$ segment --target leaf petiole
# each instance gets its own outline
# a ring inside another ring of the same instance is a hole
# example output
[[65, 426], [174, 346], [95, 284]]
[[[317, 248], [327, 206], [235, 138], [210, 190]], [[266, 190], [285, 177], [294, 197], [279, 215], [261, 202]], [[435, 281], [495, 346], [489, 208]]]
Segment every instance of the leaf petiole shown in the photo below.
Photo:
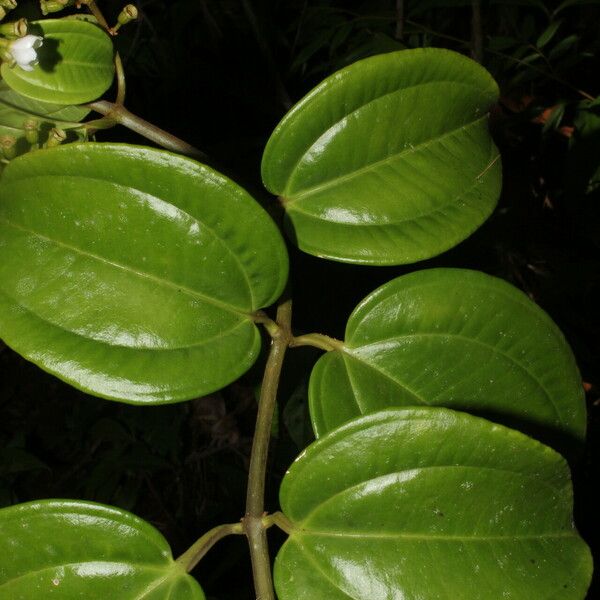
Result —
[[217, 542], [230, 535], [243, 535], [244, 531], [242, 523], [233, 523], [220, 525], [210, 530], [200, 537], [192, 546], [176, 559], [176, 562], [182, 565], [189, 574], [198, 563]]
[[291, 521], [282, 511], [277, 511], [276, 513], [270, 514], [265, 515], [262, 519], [262, 523], [266, 530], [274, 525], [289, 535], [291, 535], [296, 526]]
[[311, 346], [327, 351], [340, 350], [340, 351], [344, 349], [344, 342], [326, 335], [318, 333], [307, 334], [293, 337], [290, 343], [290, 347]]

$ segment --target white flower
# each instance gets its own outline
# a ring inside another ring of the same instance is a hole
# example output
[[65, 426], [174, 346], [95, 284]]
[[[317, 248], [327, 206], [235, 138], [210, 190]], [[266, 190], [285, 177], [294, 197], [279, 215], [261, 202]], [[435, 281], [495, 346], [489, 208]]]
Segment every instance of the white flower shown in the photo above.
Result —
[[38, 59], [36, 51], [43, 43], [43, 38], [35, 35], [27, 35], [11, 42], [8, 48], [9, 52], [19, 67], [26, 71], [32, 71], [34, 66], [38, 63]]

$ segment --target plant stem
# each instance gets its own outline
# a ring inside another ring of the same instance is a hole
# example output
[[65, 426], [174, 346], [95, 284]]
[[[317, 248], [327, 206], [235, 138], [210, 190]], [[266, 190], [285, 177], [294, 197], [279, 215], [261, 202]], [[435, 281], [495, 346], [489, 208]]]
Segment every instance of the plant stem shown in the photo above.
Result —
[[78, 6], [83, 5], [87, 6], [90, 11], [97, 21], [99, 25], [107, 31], [109, 31], [110, 27], [107, 22], [105, 18], [94, 0], [79, 0]]
[[105, 100], [100, 100], [86, 104], [87, 107], [105, 116], [106, 120], [114, 124], [119, 124], [124, 126], [161, 146], [165, 149], [197, 159], [206, 159], [206, 155], [202, 152], [184, 141], [141, 118], [128, 111], [125, 107]]
[[186, 570], [189, 573], [213, 546], [219, 541], [225, 537], [231, 535], [244, 535], [244, 529], [242, 523], [236, 523], [232, 524], [226, 524], [220, 525], [210, 530], [199, 538], [192, 546], [176, 559], [176, 562], [182, 565]]
[[264, 516], [262, 520], [264, 528], [268, 528], [275, 525], [289, 535], [292, 533], [295, 528], [294, 524], [292, 523], [284, 513], [278, 511], [272, 514]]
[[287, 299], [278, 306], [276, 320], [279, 328], [271, 334], [272, 340], [263, 378], [258, 407], [258, 412], [250, 462], [245, 515], [243, 522], [249, 545], [257, 600], [275, 600], [271, 572], [271, 566], [265, 526], [263, 522], [264, 512], [264, 495], [267, 461], [272, 422], [277, 396], [277, 392], [285, 353], [292, 337], [291, 330], [291, 300]]
[[404, 0], [396, 0], [396, 18], [395, 39], [401, 41], [403, 40], [404, 28], [405, 19], [404, 12], [405, 14]]
[[472, 37], [471, 50], [472, 58], [477, 62], [482, 63], [483, 57], [483, 36], [482, 25], [481, 4], [481, 0], [472, 0], [471, 5], [472, 9], [471, 30], [471, 39]]
[[291, 347], [306, 346], [311, 346], [319, 348], [326, 351], [341, 350], [345, 347], [342, 341], [341, 341], [323, 334], [315, 333], [311, 333], [291, 338], [289, 346]]
[[114, 60], [117, 83], [117, 94], [115, 102], [118, 105], [123, 105], [125, 101], [126, 89], [126, 81], [125, 77], [123, 64], [119, 53], [116, 51]]

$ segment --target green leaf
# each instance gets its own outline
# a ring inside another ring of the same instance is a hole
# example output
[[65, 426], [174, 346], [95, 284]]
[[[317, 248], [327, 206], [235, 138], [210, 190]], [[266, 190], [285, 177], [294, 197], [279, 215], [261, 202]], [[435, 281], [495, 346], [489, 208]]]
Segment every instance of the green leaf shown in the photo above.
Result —
[[560, 57], [566, 53], [575, 43], [579, 41], [579, 36], [574, 34], [566, 37], [556, 44], [556, 45], [550, 52], [548, 56], [550, 60], [554, 60]]
[[355, 420], [310, 445], [291, 466], [280, 487], [281, 508], [293, 524], [292, 532], [276, 558], [274, 578], [279, 600], [322, 598], [330, 600], [401, 598], [408, 600], [466, 598], [497, 600], [501, 598], [582, 600], [591, 578], [592, 562], [589, 550], [572, 524], [572, 492], [568, 466], [559, 454], [522, 434], [475, 417], [439, 408], [392, 409]]
[[547, 315], [523, 293], [502, 280], [474, 271], [458, 269], [432, 269], [412, 273], [392, 280], [374, 291], [360, 303], [349, 318], [343, 346], [322, 356], [312, 372], [309, 389], [311, 418], [318, 437], [354, 417], [392, 406], [423, 405], [445, 406], [478, 414], [525, 431], [562, 448], [585, 437], [586, 413], [582, 383], [573, 355], [561, 332]]
[[123, 510], [90, 502], [67, 500], [45, 500], [18, 505], [0, 510], [0, 548], [3, 558], [0, 570], [0, 597], [15, 600], [45, 600], [49, 598], [100, 600], [117, 597], [122, 600], [204, 600], [205, 596], [195, 579], [188, 575], [183, 566], [173, 560], [169, 545], [159, 532], [146, 522]]
[[39, 63], [30, 73], [17, 66], [11, 67], [5, 62], [0, 70], [2, 77], [10, 87], [23, 96], [43, 102], [68, 105], [84, 103], [97, 99], [110, 87], [114, 76], [113, 51], [112, 41], [106, 33], [97, 26], [80, 20], [50, 19], [33, 23], [29, 33], [42, 35], [44, 39], [42, 47], [38, 51]]
[[163, 403], [193, 398], [221, 388], [244, 373], [254, 363], [260, 347], [260, 334], [254, 323], [255, 311], [276, 301], [286, 283], [288, 263], [285, 247], [275, 224], [247, 193], [219, 173], [192, 160], [163, 151], [122, 144], [87, 144], [72, 145], [27, 154], [9, 163], [0, 182], [0, 336], [7, 345], [46, 370], [85, 391], [106, 398], [137, 403]]
[[561, 19], [556, 21], [551, 22], [547, 28], [541, 33], [536, 42], [537, 48], [542, 48], [548, 43], [549, 43], [556, 33], [562, 23]]
[[30, 149], [30, 145], [24, 141], [25, 132], [23, 126], [26, 120], [34, 118], [40, 122], [40, 141], [44, 142], [51, 128], [56, 127], [66, 131], [72, 130], [75, 139], [82, 139], [86, 136], [81, 128], [80, 121], [88, 115], [89, 109], [79, 106], [68, 106], [44, 103], [24, 97], [13, 90], [4, 81], [0, 80], [0, 135], [10, 135], [22, 141], [18, 147], [19, 150], [26, 151]]
[[566, 0], [560, 4], [554, 11], [554, 15], [556, 15], [565, 9], [573, 6], [594, 5], [600, 5], [600, 0]]
[[[567, 196], [571, 202], [600, 188], [600, 115], [593, 108], [589, 110], [578, 110], [574, 118], [575, 130], [569, 144], [569, 153], [567, 158], [566, 181], [566, 188]], [[592, 226], [597, 220], [588, 221], [587, 226]]]
[[559, 102], [553, 109], [548, 118], [544, 124], [542, 130], [545, 133], [552, 130], [557, 130], [560, 126], [563, 120], [567, 106], [567, 102]]
[[53, 126], [57, 125], [64, 129], [71, 127], [80, 126], [80, 122], [89, 114], [90, 110], [84, 106], [52, 104], [31, 99], [21, 95], [10, 88], [5, 81], [0, 80], [0, 126], [22, 129], [23, 121], [29, 118], [37, 118]]
[[41, 461], [34, 455], [21, 448], [8, 446], [0, 449], [0, 477], [4, 477], [8, 475], [23, 473], [29, 471], [48, 469], [48, 466]]
[[506, 50], [515, 46], [519, 43], [517, 39], [509, 37], [501, 36], [492, 36], [489, 40], [487, 47], [488, 49], [496, 51], [501, 51]]
[[526, 56], [522, 59], [519, 62], [526, 65], [530, 64], [543, 58], [543, 55], [539, 52], [537, 51], [532, 54]]
[[314, 440], [314, 437], [309, 416], [307, 399], [308, 395], [308, 382], [304, 379], [294, 390], [284, 407], [282, 418], [290, 437], [299, 449], [305, 448], [308, 444]]
[[390, 53], [362, 60], [330, 76], [291, 109], [272, 134], [263, 155], [262, 174], [266, 187], [283, 200], [289, 234], [302, 250], [315, 255], [345, 262], [382, 265], [414, 262], [440, 253], [460, 242], [478, 228], [494, 209], [501, 188], [501, 168], [499, 154], [487, 130], [487, 112], [498, 96], [497, 84], [480, 65], [461, 55], [446, 50], [427, 48]]

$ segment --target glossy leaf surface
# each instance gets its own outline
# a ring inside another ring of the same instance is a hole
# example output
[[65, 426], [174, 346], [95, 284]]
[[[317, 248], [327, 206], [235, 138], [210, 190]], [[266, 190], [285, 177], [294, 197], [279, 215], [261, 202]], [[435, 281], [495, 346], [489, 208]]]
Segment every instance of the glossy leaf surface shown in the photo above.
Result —
[[572, 525], [572, 492], [568, 467], [560, 455], [523, 434], [466, 414], [428, 407], [385, 411], [354, 420], [314, 443], [295, 461], [282, 481], [280, 498], [283, 511], [295, 526], [276, 559], [275, 582], [280, 600], [314, 598], [366, 600], [389, 598], [441, 600], [452, 598], [488, 600], [503, 598], [547, 600], [582, 600], [590, 580], [592, 565], [589, 550]]
[[0, 181], [0, 337], [20, 354], [77, 387], [103, 397], [137, 403], [160, 403], [192, 398], [219, 389], [245, 372], [253, 363], [260, 348], [260, 334], [253, 321], [255, 311], [276, 301], [287, 279], [287, 252], [275, 224], [247, 193], [215, 170], [170, 153], [125, 144], [72, 144], [26, 155], [11, 162]]
[[4, 81], [0, 80], [0, 135], [8, 135], [13, 136], [19, 140], [18, 151], [26, 151], [30, 149], [30, 145], [25, 140], [24, 123], [31, 118], [38, 121], [40, 129], [40, 142], [45, 142], [50, 128], [57, 127], [66, 131], [73, 131], [74, 136], [81, 139], [85, 136], [79, 131], [80, 121], [87, 116], [90, 110], [80, 106], [65, 106], [36, 101], [25, 97], [12, 90]]
[[3, 79], [10, 87], [23, 96], [43, 102], [69, 105], [87, 102], [97, 99], [110, 87], [114, 75], [113, 52], [112, 42], [107, 34], [97, 26], [86, 21], [67, 19], [48, 19], [34, 23], [30, 32], [44, 37], [43, 45], [38, 51], [39, 64], [31, 71], [26, 71], [17, 66], [11, 67], [5, 62], [0, 70]]
[[301, 249], [315, 255], [341, 261], [368, 264], [397, 264], [414, 262], [440, 253], [468, 237], [492, 213], [501, 189], [501, 169], [499, 154], [487, 130], [487, 112], [498, 96], [497, 84], [481, 66], [460, 54], [445, 50], [429, 48], [396, 52], [364, 59], [330, 76], [290, 110], [273, 133], [263, 154], [262, 173], [266, 188], [281, 197], [286, 210], [288, 231]]
[[312, 421], [317, 437], [354, 417], [392, 406], [437, 405], [473, 412], [529, 432], [545, 441], [556, 437], [558, 445], [568, 444], [571, 438], [582, 440], [585, 434], [586, 414], [582, 383], [573, 355], [560, 330], [544, 312], [524, 294], [506, 282], [479, 272], [459, 269], [432, 269], [412, 273], [395, 279], [378, 288], [359, 304], [348, 320], [343, 348], [326, 354], [319, 359], [311, 376], [309, 392]]
[[0, 597], [15, 600], [45, 600], [49, 598], [99, 600], [117, 597], [122, 600], [204, 600], [205, 596], [195, 579], [188, 575], [183, 567], [173, 560], [169, 546], [160, 533], [149, 524], [129, 513], [116, 508], [88, 502], [65, 500], [47, 500], [18, 505], [0, 510], [0, 547], [3, 559], [0, 568]]

